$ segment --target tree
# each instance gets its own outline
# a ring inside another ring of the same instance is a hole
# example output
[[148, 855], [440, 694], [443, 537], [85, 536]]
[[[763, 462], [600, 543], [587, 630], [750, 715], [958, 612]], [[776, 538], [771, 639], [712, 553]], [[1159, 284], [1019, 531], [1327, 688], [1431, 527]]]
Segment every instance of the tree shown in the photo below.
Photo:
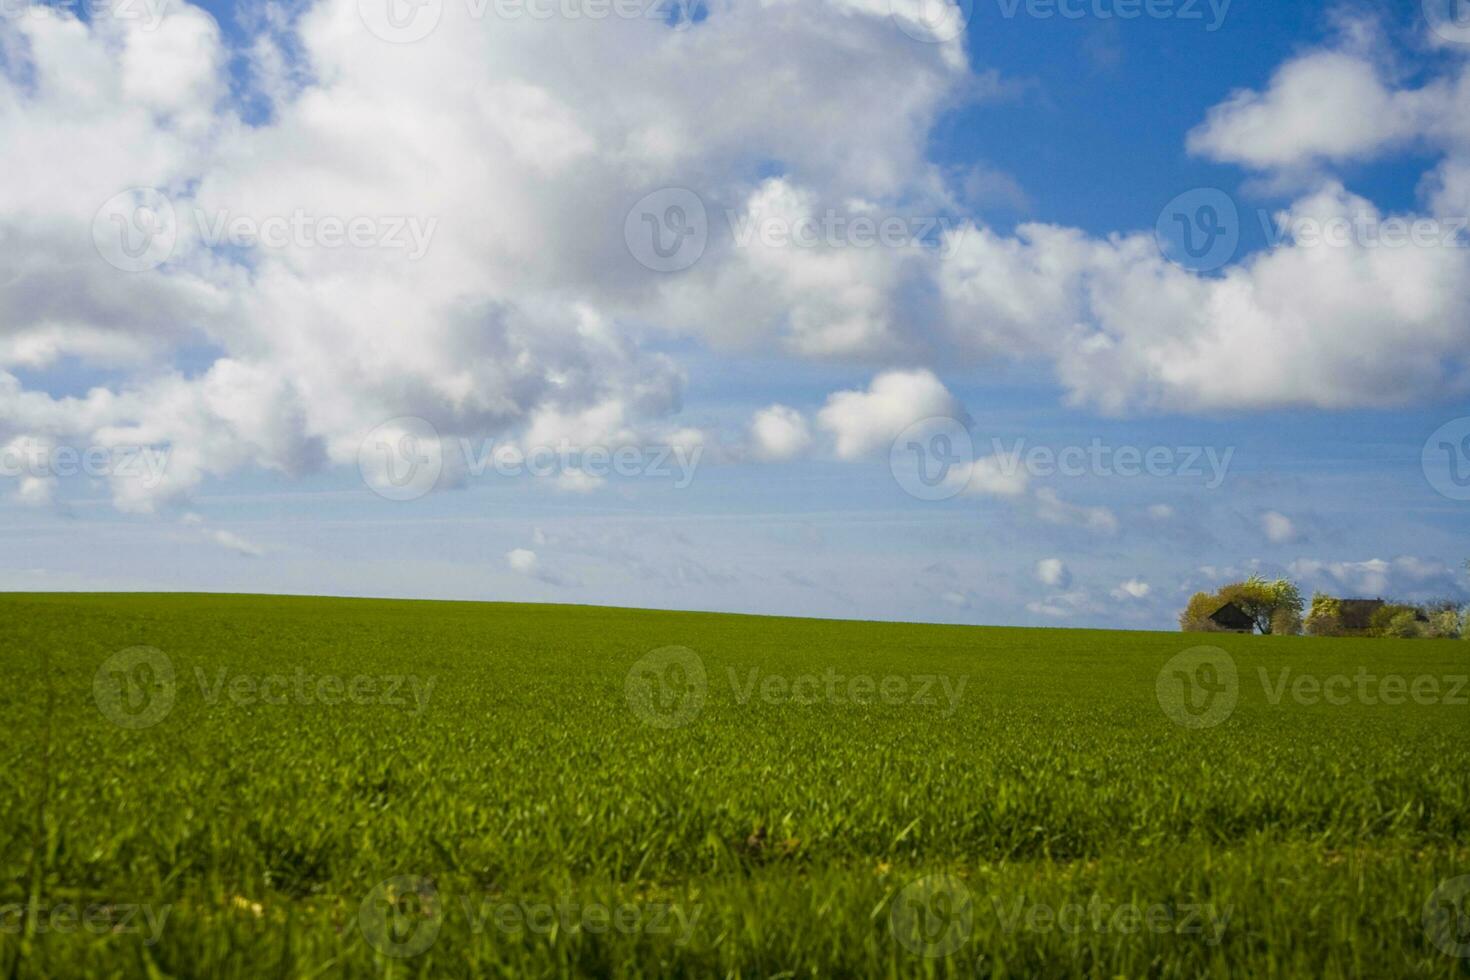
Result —
[[1251, 618], [1260, 632], [1268, 635], [1273, 632], [1273, 619], [1280, 613], [1294, 615], [1281, 621], [1300, 623], [1300, 613], [1303, 603], [1299, 588], [1284, 577], [1269, 582], [1258, 575], [1253, 575], [1245, 581], [1227, 585], [1220, 590], [1219, 597], [1222, 602], [1233, 602]]
[[1305, 629], [1308, 634], [1314, 636], [1339, 636], [1342, 632], [1340, 599], [1317, 591], [1313, 596], [1310, 609], [1305, 621]]
[[1382, 606], [1373, 613], [1369, 621], [1369, 635], [1383, 637], [1413, 638], [1419, 635], [1417, 619], [1420, 614], [1416, 607], [1402, 603], [1390, 603]]
[[1222, 629], [1209, 618], [1223, 603], [1216, 594], [1197, 592], [1189, 601], [1185, 609], [1179, 616], [1180, 629], [1187, 632], [1218, 632]]
[[1301, 610], [1303, 603], [1299, 589], [1295, 584], [1284, 578], [1268, 582], [1256, 574], [1244, 581], [1228, 584], [1214, 593], [1199, 592], [1193, 596], [1179, 618], [1181, 629], [1190, 632], [1211, 632], [1220, 630], [1208, 617], [1227, 603], [1233, 603], [1249, 616], [1262, 634], [1280, 633], [1289, 634], [1299, 633], [1302, 625]]

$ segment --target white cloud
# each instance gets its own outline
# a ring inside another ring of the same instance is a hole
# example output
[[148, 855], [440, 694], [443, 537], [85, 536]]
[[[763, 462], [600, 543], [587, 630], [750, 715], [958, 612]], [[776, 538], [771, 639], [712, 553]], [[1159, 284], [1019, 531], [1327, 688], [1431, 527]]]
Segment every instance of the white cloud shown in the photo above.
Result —
[[812, 443], [812, 436], [807, 420], [799, 411], [776, 403], [756, 413], [750, 425], [750, 438], [753, 452], [756, 458], [767, 461], [781, 461], [793, 459], [805, 453]]
[[1163, 522], [1172, 520], [1176, 515], [1176, 511], [1174, 507], [1166, 504], [1156, 504], [1148, 506], [1148, 513], [1151, 518], [1157, 521]]
[[1069, 588], [1071, 581], [1071, 572], [1061, 559], [1055, 558], [1046, 558], [1037, 562], [1035, 573], [1038, 581], [1048, 586], [1063, 589]]
[[1079, 526], [1098, 533], [1111, 534], [1118, 530], [1119, 523], [1115, 514], [1108, 507], [1076, 505], [1063, 501], [1055, 491], [1047, 486], [1035, 490], [1036, 513], [1039, 518], [1048, 523], [1067, 526]]
[[1297, 530], [1293, 521], [1286, 516], [1276, 511], [1268, 511], [1261, 515], [1260, 522], [1263, 533], [1272, 544], [1282, 544], [1294, 540], [1297, 536]]
[[[895, 250], [823, 248], [801, 255], [735, 249], [721, 228], [707, 258], [683, 278], [649, 275], [632, 260], [623, 233], [630, 207], [652, 189], [696, 183], [714, 222], [729, 208], [794, 214], [862, 198], [884, 208], [932, 209], [945, 195], [922, 151], [931, 122], [971, 79], [961, 41], [920, 45], [896, 29], [886, 5], [859, 0], [764, 4], [712, 2], [699, 24], [675, 32], [655, 18], [473, 20], [466, 4], [445, 4], [440, 28], [415, 45], [387, 45], [364, 28], [356, 0], [325, 0], [262, 20], [265, 33], [245, 39], [252, 76], [232, 77], [233, 48], [202, 9], [175, 5], [155, 33], [119, 18], [78, 19], [43, 7], [1, 22], [0, 127], [9, 179], [0, 190], [0, 266], [18, 272], [0, 293], [0, 442], [22, 434], [94, 444], [133, 438], [173, 449], [167, 479], [153, 488], [115, 482], [118, 506], [143, 512], [191, 495], [203, 480], [256, 466], [297, 474], [331, 463], [353, 466], [362, 436], [390, 418], [422, 416], [446, 436], [521, 438], [553, 432], [573, 441], [667, 442], [685, 382], [677, 362], [645, 349], [661, 333], [688, 333], [719, 344], [759, 344], [777, 332], [783, 349], [819, 354], [907, 346], [895, 298], [914, 259]], [[235, 217], [288, 219], [300, 213], [319, 218], [416, 219], [434, 230], [421, 259], [397, 248], [338, 248], [294, 240], [279, 248], [212, 249], [200, 229]], [[99, 259], [89, 234], [101, 203], [133, 187], [158, 189], [172, 201], [177, 241], [165, 266], [126, 274]], [[28, 389], [7, 369], [69, 360], [109, 368], [109, 382], [73, 399]], [[238, 87], [264, 122], [242, 124], [227, 93]], [[759, 182], [751, 173], [777, 159], [787, 173]], [[200, 350], [217, 353], [204, 371], [192, 365]]]
[[209, 539], [223, 548], [248, 557], [260, 557], [264, 555], [264, 549], [234, 532], [222, 529], [215, 529], [207, 532]]
[[964, 491], [965, 495], [988, 495], [1010, 498], [1016, 498], [1025, 494], [1030, 482], [1029, 473], [1022, 467], [1014, 465], [1015, 461], [998, 455], [979, 458], [969, 468]]
[[1288, 566], [1291, 574], [1328, 591], [1345, 591], [1349, 597], [1415, 598], [1426, 599], [1465, 594], [1458, 580], [1456, 570], [1440, 562], [1409, 556], [1402, 556], [1391, 560], [1373, 559], [1361, 561], [1332, 561], [1316, 559], [1298, 559]]
[[1205, 122], [1188, 135], [1188, 150], [1218, 161], [1239, 163], [1260, 169], [1286, 168], [1367, 158], [1417, 137], [1439, 117], [1441, 93], [1436, 89], [1397, 91], [1384, 79], [1380, 67], [1365, 55], [1337, 50], [1318, 50], [1289, 61], [1275, 72], [1265, 92], [1238, 91], [1222, 104], [1211, 109]]
[[508, 551], [506, 558], [508, 565], [514, 570], [522, 574], [529, 575], [534, 574], [537, 569], [539, 562], [536, 552], [527, 549], [519, 548]]
[[891, 371], [876, 376], [866, 391], [843, 391], [832, 394], [818, 414], [818, 425], [832, 435], [835, 441], [835, 454], [842, 459], [857, 459], [880, 451], [887, 452], [896, 437], [914, 423], [933, 417], [960, 417], [963, 413], [958, 403], [934, 374], [927, 369]]
[[1122, 601], [1140, 600], [1149, 596], [1152, 590], [1149, 584], [1137, 578], [1133, 578], [1121, 583], [1109, 592], [1114, 599]]

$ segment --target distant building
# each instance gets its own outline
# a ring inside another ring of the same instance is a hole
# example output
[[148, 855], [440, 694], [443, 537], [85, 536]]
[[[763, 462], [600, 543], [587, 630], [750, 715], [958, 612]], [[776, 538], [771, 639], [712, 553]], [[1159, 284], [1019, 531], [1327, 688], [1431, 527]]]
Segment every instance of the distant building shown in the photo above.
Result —
[[1342, 629], [1349, 632], [1364, 632], [1369, 631], [1373, 614], [1386, 605], [1383, 599], [1339, 599], [1338, 603], [1339, 607], [1339, 622]]
[[1235, 603], [1231, 602], [1224, 605], [1209, 616], [1210, 621], [1225, 631], [1251, 633], [1255, 628], [1255, 621]]

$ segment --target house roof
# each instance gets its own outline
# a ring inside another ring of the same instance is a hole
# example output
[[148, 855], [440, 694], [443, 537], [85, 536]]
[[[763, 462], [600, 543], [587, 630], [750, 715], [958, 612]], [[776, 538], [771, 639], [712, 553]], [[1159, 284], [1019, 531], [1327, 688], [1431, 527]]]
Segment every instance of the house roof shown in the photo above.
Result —
[[1254, 629], [1255, 621], [1232, 601], [1222, 606], [1208, 617], [1211, 621], [1224, 628], [1230, 630], [1248, 631]]
[[1339, 622], [1343, 628], [1354, 630], [1365, 630], [1369, 628], [1372, 615], [1386, 604], [1383, 599], [1340, 599], [1339, 604]]

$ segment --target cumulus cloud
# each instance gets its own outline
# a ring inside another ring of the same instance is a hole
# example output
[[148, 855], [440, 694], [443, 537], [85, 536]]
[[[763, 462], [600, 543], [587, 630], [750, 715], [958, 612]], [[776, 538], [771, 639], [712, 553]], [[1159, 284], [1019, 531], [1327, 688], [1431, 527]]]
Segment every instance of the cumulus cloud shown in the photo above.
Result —
[[958, 403], [939, 379], [928, 369], [886, 372], [875, 377], [867, 389], [842, 391], [832, 394], [818, 414], [818, 425], [833, 436], [837, 458], [850, 460], [889, 450], [894, 439], [911, 425], [929, 418], [945, 417], [956, 418], [964, 414]]
[[[34, 7], [25, 18], [0, 18], [0, 125], [9, 178], [0, 189], [0, 320], [0, 443], [22, 436], [106, 447], [137, 443], [171, 450], [166, 479], [110, 482], [117, 506], [142, 513], [185, 501], [207, 481], [253, 467], [291, 475], [356, 464], [363, 437], [393, 418], [424, 417], [447, 438], [495, 436], [509, 444], [637, 444], [683, 438], [684, 368], [659, 345], [674, 336], [712, 347], [878, 366], [868, 389], [834, 393], [814, 421], [841, 460], [880, 453], [908, 423], [960, 409], [930, 368], [1006, 358], [1048, 365], [1070, 402], [1108, 412], [1396, 406], [1470, 391], [1470, 248], [1312, 246], [1285, 232], [1274, 246], [1207, 276], [1168, 263], [1149, 232], [1100, 235], [1033, 221], [1004, 234], [971, 218], [926, 241], [876, 249], [841, 240], [773, 244], [751, 229], [801, 226], [828, 216], [962, 215], [964, 200], [1020, 195], [988, 170], [956, 176], [923, 156], [933, 122], [962, 95], [1000, 92], [1001, 81], [968, 65], [963, 39], [916, 44], [874, 0], [705, 4], [708, 15], [678, 31], [655, 19], [473, 20], [474, 5], [444, 4], [439, 28], [416, 44], [390, 45], [366, 30], [356, 0], [317, 0], [232, 41], [200, 7], [175, 4], [159, 25]], [[1188, 137], [1194, 153], [1255, 170], [1309, 173], [1310, 185], [1275, 216], [1284, 229], [1306, 220], [1418, 218], [1385, 213], [1331, 177], [1332, 166], [1414, 146], [1441, 157], [1423, 185], [1431, 215], [1470, 211], [1470, 73], [1453, 54], [1441, 74], [1408, 87], [1369, 46], [1343, 42], [1292, 58], [1260, 92], [1235, 92]], [[691, 189], [708, 243], [680, 275], [654, 274], [637, 260], [635, 203], [664, 188]], [[752, 458], [790, 458], [808, 450], [807, 422], [774, 405], [752, 420]], [[83, 394], [55, 394], [24, 380], [30, 369], [73, 362], [107, 379]], [[297, 221], [315, 230], [274, 243], [220, 244], [213, 236], [236, 222]], [[1036, 492], [1041, 519], [1109, 531], [1117, 518]], [[1028, 489], [1023, 476], [976, 464], [970, 491], [1018, 497]], [[324, 220], [366, 223], [369, 245], [328, 246]], [[141, 262], [162, 242], [167, 262]]]
[[1036, 577], [1041, 583], [1056, 588], [1065, 589], [1069, 587], [1071, 582], [1071, 572], [1061, 559], [1055, 558], [1046, 558], [1037, 562], [1035, 571]]
[[1260, 522], [1262, 531], [1268, 541], [1274, 544], [1282, 544], [1294, 540], [1297, 536], [1297, 530], [1293, 521], [1285, 515], [1275, 511], [1268, 511], [1261, 515]]
[[[896, 28], [886, 7], [859, 0], [764, 4], [712, 2], [699, 22], [677, 31], [655, 18], [474, 20], [466, 5], [445, 4], [439, 28], [414, 45], [389, 45], [366, 29], [356, 0], [317, 0], [232, 43], [201, 8], [175, 5], [155, 32], [121, 18], [78, 19], [43, 7], [0, 23], [7, 58], [0, 79], [0, 136], [11, 149], [0, 199], [0, 265], [17, 271], [0, 292], [6, 335], [0, 342], [0, 439], [29, 434], [95, 444], [130, 438], [172, 448], [168, 481], [156, 487], [114, 486], [119, 506], [143, 511], [190, 496], [204, 480], [255, 466], [296, 474], [330, 464], [353, 465], [363, 436], [391, 418], [428, 418], [444, 435], [539, 440], [551, 431], [576, 443], [669, 441], [682, 400], [683, 373], [673, 358], [648, 352], [650, 337], [681, 330], [720, 342], [760, 342], [751, 329], [782, 333], [787, 349], [822, 354], [898, 343], [894, 298], [906, 259], [824, 248], [789, 263], [719, 238], [706, 261], [677, 283], [638, 267], [624, 233], [630, 208], [652, 189], [696, 183], [713, 220], [728, 210], [789, 215], [862, 199], [882, 206], [943, 195], [922, 150], [930, 123], [970, 78], [962, 43], [918, 44]], [[12, 370], [69, 360], [110, 368], [109, 382], [78, 398], [26, 388]], [[223, 247], [213, 236], [235, 224], [302, 220], [317, 232]], [[328, 245], [324, 221], [366, 225], [368, 247]], [[253, 103], [255, 123], [241, 120], [232, 91]], [[756, 305], [719, 302], [724, 282]], [[757, 177], [770, 160], [783, 161], [783, 177]], [[168, 244], [163, 264], [147, 262], [156, 243]], [[246, 74], [231, 77], [242, 42]], [[855, 125], [879, 112], [884, 126]]]
[[1149, 596], [1152, 591], [1151, 585], [1135, 577], [1121, 583], [1109, 592], [1112, 597], [1120, 601], [1134, 601], [1143, 599]]
[[799, 411], [776, 403], [756, 413], [750, 424], [750, 441], [753, 454], [759, 459], [766, 461], [783, 461], [795, 458], [806, 452], [813, 442], [810, 427], [806, 419]]
[[527, 575], [535, 574], [539, 564], [538, 555], [533, 550], [518, 548], [508, 552], [506, 556], [507, 563], [514, 571]]
[[1355, 597], [1430, 599], [1451, 595], [1463, 595], [1465, 590], [1458, 580], [1456, 570], [1441, 562], [1410, 556], [1401, 556], [1391, 560], [1373, 559], [1358, 561], [1337, 561], [1302, 558], [1291, 563], [1288, 568], [1292, 574], [1325, 591], [1346, 592]]

